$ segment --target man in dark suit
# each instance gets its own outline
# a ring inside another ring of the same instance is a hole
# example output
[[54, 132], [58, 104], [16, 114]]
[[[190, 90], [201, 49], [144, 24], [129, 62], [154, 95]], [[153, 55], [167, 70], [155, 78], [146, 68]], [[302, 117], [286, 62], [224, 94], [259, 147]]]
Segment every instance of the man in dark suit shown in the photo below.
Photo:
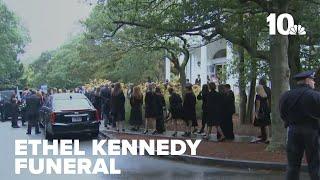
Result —
[[32, 90], [30, 96], [26, 98], [26, 115], [28, 122], [28, 129], [26, 134], [31, 134], [32, 127], [35, 126], [35, 132], [36, 134], [40, 134], [39, 127], [39, 113], [41, 106], [41, 101], [40, 97], [39, 97], [34, 93], [36, 92]]

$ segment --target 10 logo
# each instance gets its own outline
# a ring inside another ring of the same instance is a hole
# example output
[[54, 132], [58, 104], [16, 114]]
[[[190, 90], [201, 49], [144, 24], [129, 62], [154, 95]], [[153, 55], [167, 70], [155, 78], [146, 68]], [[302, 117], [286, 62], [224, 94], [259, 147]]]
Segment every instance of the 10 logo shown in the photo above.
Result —
[[[294, 22], [293, 16], [287, 13], [281, 14], [277, 17], [276, 13], [269, 13], [271, 14], [267, 17], [267, 21], [269, 24], [269, 34], [271, 35], [275, 35], [276, 33], [277, 32], [282, 35], [306, 35], [306, 33], [305, 28], [300, 25], [295, 25]], [[284, 22], [285, 18], [287, 21], [287, 27], [285, 30], [284, 26]]]

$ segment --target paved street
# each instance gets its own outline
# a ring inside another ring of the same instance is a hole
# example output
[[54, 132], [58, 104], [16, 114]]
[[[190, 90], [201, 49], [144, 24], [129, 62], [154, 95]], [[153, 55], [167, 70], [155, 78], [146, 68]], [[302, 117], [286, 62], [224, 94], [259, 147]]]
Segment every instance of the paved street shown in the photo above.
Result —
[[[116, 156], [116, 167], [122, 170], [122, 175], [105, 175], [101, 174], [97, 175], [40, 175], [31, 175], [23, 170], [24, 174], [18, 175], [14, 175], [14, 139], [42, 139], [44, 135], [33, 135], [29, 136], [25, 135], [26, 127], [16, 129], [12, 129], [9, 122], [0, 123], [0, 124], [0, 130], [1, 134], [0, 141], [2, 143], [0, 156], [1, 164], [0, 171], [1, 179], [10, 180], [25, 180], [29, 179], [38, 180], [36, 179], [47, 180], [56, 179], [65, 180], [63, 179], [74, 180], [107, 179], [127, 179], [140, 180], [145, 179], [149, 180], [157, 179], [161, 180], [166, 179], [223, 179], [237, 180], [243, 179], [247, 180], [254, 179], [270, 179], [277, 180], [284, 179], [284, 174], [281, 172], [259, 171], [240, 170], [232, 169], [218, 168], [203, 166], [197, 166], [189, 164], [178, 163], [173, 161], [162, 160], [149, 157], [135, 156]], [[81, 142], [80, 147], [88, 153], [85, 154], [91, 154], [91, 139], [83, 139]], [[88, 157], [86, 158], [96, 159], [96, 157]]]

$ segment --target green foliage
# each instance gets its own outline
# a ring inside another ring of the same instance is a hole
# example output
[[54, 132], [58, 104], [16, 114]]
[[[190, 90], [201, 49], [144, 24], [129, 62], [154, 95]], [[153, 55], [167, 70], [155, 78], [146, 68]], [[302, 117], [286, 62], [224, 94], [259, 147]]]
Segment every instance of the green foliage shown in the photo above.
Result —
[[99, 43], [88, 40], [82, 35], [71, 40], [54, 51], [42, 53], [40, 57], [29, 66], [26, 74], [29, 80], [29, 84], [34, 87], [38, 87], [43, 84], [47, 84], [51, 87], [66, 88], [73, 88], [85, 84], [94, 79], [108, 79], [113, 81], [117, 81], [138, 83], [146, 80], [149, 76], [155, 80], [160, 80], [162, 73], [161, 65], [159, 60], [163, 59], [163, 54], [159, 52], [145, 52], [141, 50], [132, 50], [125, 54], [124, 54], [123, 50], [118, 49], [116, 44], [110, 41]]
[[18, 85], [22, 86], [25, 80], [21, 79], [23, 73], [23, 68], [22, 64], [18, 60], [18, 56], [23, 53], [23, 49], [25, 45], [28, 41], [28, 36], [26, 30], [21, 26], [19, 21], [15, 14], [8, 10], [4, 3], [0, 0], [0, 87], [3, 88], [13, 87]]

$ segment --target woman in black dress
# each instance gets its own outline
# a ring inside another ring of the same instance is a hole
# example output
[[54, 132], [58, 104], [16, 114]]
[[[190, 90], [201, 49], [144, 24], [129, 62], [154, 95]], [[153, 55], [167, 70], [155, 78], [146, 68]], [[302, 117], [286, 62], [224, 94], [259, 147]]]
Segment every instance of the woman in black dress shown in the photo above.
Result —
[[202, 100], [202, 126], [200, 130], [199, 132], [198, 130], [198, 134], [202, 134], [204, 131], [205, 126], [207, 121], [207, 111], [208, 111], [207, 107], [206, 103], [207, 105], [207, 96], [209, 92], [209, 89], [207, 84], [205, 84], [202, 86], [202, 90], [197, 97], [198, 100]]
[[[156, 113], [155, 94], [153, 90], [154, 89], [154, 85], [152, 83], [148, 83], [147, 87], [147, 91], [145, 97], [145, 132], [144, 130], [143, 134], [147, 134], [148, 132], [148, 124], [151, 122], [153, 125], [156, 118]], [[154, 127], [153, 129], [155, 129]]]
[[261, 138], [258, 139], [257, 142], [264, 142], [268, 143], [268, 138], [267, 127], [271, 125], [270, 112], [270, 105], [268, 100], [268, 96], [263, 86], [262, 85], [258, 85], [256, 88], [257, 96], [256, 94], [255, 105], [255, 111], [254, 126], [259, 127], [260, 127], [261, 131]]
[[168, 90], [170, 95], [169, 100], [169, 110], [170, 114], [168, 119], [172, 119], [174, 124], [174, 133], [171, 135], [174, 137], [178, 136], [177, 135], [177, 121], [180, 119], [182, 119], [182, 112], [183, 108], [182, 103], [182, 99], [180, 95], [176, 93], [172, 87], [168, 88]]
[[223, 104], [224, 109], [222, 113], [223, 117], [223, 120], [221, 124], [221, 128], [226, 137], [226, 139], [230, 140], [234, 140], [235, 136], [234, 137], [233, 126], [233, 122], [232, 117], [235, 112], [235, 99], [233, 91], [231, 89], [229, 84], [225, 84], [223, 89], [224, 101], [223, 100], [224, 106]]
[[166, 105], [164, 97], [162, 94], [161, 89], [158, 87], [157, 86], [155, 90], [155, 94], [156, 116], [156, 130], [151, 134], [161, 134], [165, 131], [164, 122], [164, 110], [166, 109]]
[[209, 85], [210, 93], [209, 91], [207, 102], [207, 107], [209, 111], [208, 110], [207, 119], [207, 123], [208, 129], [205, 137], [203, 138], [208, 140], [210, 138], [211, 130], [212, 132], [212, 127], [215, 126], [217, 130], [217, 134], [220, 134], [220, 139], [219, 137], [218, 141], [224, 141], [225, 139], [225, 137], [220, 127], [221, 120], [222, 116], [222, 108], [221, 103], [223, 100], [222, 95], [216, 91], [216, 86], [214, 82], [210, 82]]
[[187, 131], [181, 136], [187, 137], [191, 137], [191, 128], [194, 127], [193, 133], [197, 131], [196, 126], [197, 128], [196, 111], [196, 107], [195, 109], [196, 103], [196, 98], [192, 89], [192, 85], [191, 84], [187, 84], [186, 87], [186, 92], [184, 97], [183, 108], [183, 118], [186, 123], [187, 127]]
[[130, 117], [129, 121], [130, 125], [135, 126], [131, 129], [134, 131], [138, 131], [143, 122], [142, 121], [142, 109], [143, 99], [143, 95], [139, 86], [135, 86], [131, 95], [130, 101], [131, 109]]
[[122, 128], [122, 131], [125, 131], [124, 127], [125, 113], [125, 97], [120, 83], [116, 83], [114, 86], [114, 87], [111, 94], [111, 113], [116, 124], [117, 131], [119, 132], [119, 129]]

